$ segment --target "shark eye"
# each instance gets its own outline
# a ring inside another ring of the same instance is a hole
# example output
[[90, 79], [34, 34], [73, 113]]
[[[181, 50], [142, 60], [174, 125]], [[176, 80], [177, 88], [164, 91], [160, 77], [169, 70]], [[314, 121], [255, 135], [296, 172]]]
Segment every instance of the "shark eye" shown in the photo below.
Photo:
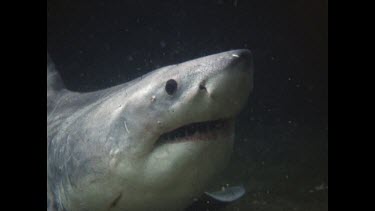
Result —
[[167, 81], [166, 84], [165, 88], [166, 92], [170, 95], [174, 94], [177, 89], [177, 82], [173, 79], [171, 79]]

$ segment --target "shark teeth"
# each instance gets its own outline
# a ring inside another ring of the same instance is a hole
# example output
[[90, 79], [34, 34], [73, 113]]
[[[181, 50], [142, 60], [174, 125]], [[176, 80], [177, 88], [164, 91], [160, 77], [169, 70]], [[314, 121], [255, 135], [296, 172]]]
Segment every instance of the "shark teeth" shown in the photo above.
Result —
[[227, 120], [213, 120], [215, 121], [210, 121], [194, 123], [183, 126], [167, 133], [165, 133], [161, 135], [156, 143], [160, 144], [168, 142], [189, 141], [203, 140], [209, 140], [216, 139], [216, 132], [225, 128], [229, 125]]

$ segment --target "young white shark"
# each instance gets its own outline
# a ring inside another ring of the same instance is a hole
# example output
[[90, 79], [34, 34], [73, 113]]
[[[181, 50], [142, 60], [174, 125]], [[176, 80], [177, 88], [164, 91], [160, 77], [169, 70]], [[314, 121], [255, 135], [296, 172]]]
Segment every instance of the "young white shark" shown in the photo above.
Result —
[[234, 139], [234, 118], [246, 103], [249, 94], [253, 87], [253, 66], [250, 50], [233, 50], [158, 69], [130, 82], [103, 90], [86, 93], [71, 92], [65, 88], [47, 52], [47, 210], [85, 210], [89, 211], [102, 210], [124, 210], [128, 211], [159, 210], [181, 210], [202, 194], [214, 176], [224, 168], [230, 157]]

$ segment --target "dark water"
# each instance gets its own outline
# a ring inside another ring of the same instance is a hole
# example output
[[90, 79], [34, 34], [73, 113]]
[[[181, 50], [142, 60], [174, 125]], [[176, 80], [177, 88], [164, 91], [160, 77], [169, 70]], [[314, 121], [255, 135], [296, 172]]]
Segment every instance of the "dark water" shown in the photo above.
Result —
[[47, 40], [48, 50], [53, 58], [68, 88], [78, 91], [86, 91], [95, 90], [122, 83], [142, 75], [155, 68], [218, 52], [239, 48], [249, 48], [253, 52], [255, 65], [255, 87], [247, 106], [238, 119], [237, 136], [234, 153], [230, 164], [220, 180], [222, 185], [244, 184], [248, 193], [238, 201], [221, 208], [225, 210], [317, 210], [321, 211], [328, 210], [328, 44], [327, 1], [247, 1], [243, 0], [187, 1], [115, 1], [110, 3], [94, 0], [87, 4], [71, 0], [65, 1], [49, 0], [47, 4]]

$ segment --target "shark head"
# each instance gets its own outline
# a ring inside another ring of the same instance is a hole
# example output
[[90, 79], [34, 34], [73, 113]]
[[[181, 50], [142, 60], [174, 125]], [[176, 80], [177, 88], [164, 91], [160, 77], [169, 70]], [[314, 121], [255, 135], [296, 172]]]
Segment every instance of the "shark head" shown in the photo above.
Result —
[[[59, 157], [75, 157], [75, 161], [65, 163], [66, 176], [60, 188], [61, 202], [73, 210], [83, 208], [89, 210], [148, 210], [153, 209], [168, 210], [179, 209], [191, 203], [193, 199], [203, 193], [212, 178], [224, 168], [229, 160], [234, 140], [234, 118], [244, 106], [253, 87], [253, 64], [250, 50], [233, 50], [158, 69], [127, 84], [94, 93], [90, 93], [86, 96], [74, 94], [66, 99], [66, 106], [78, 100], [82, 108], [74, 112], [72, 108], [62, 109], [62, 113], [70, 111], [70, 119], [63, 130], [64, 134], [59, 135], [60, 139], [77, 139], [74, 143], [74, 147], [64, 147]], [[62, 143], [54, 147], [63, 148]], [[52, 142], [59, 142], [57, 137]]]

